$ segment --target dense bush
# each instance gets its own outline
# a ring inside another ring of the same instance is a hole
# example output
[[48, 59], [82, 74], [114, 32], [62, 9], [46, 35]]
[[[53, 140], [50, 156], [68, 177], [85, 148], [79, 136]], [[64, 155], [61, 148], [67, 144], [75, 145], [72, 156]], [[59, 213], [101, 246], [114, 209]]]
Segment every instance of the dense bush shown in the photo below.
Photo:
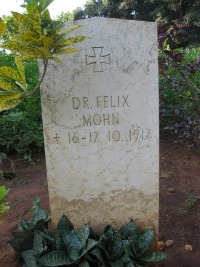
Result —
[[159, 45], [160, 43], [160, 52], [159, 56], [160, 70], [160, 115], [161, 132], [176, 134], [180, 140], [189, 140], [192, 145], [198, 145], [200, 134], [200, 56], [200, 47], [192, 47], [180, 48], [182, 39], [187, 38], [185, 31], [184, 33], [185, 28], [174, 24], [167, 32], [160, 34]]
[[[40, 150], [43, 149], [43, 142], [42, 123], [41, 112], [40, 95], [38, 91], [36, 94], [29, 98], [27, 98], [22, 102], [15, 108], [8, 111], [0, 112], [0, 151], [5, 153], [16, 152], [25, 156], [23, 157], [30, 159], [32, 153], [34, 149]], [[35, 60], [30, 62], [26, 62], [25, 67], [25, 71], [27, 79], [27, 82], [29, 86], [28, 90], [32, 90], [37, 85], [39, 76], [38, 64]], [[0, 60], [1, 64], [13, 67], [14, 63], [14, 59], [11, 54], [7, 54], [5, 51], [1, 51], [0, 56]]]

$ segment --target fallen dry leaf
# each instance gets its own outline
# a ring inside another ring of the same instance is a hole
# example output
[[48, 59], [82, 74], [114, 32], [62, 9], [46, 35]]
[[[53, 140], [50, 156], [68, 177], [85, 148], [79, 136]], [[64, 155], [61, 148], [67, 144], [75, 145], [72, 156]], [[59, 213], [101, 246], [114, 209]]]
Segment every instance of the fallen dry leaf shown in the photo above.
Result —
[[167, 249], [168, 248], [169, 248], [173, 246], [174, 242], [174, 240], [167, 240], [165, 244]]
[[174, 193], [175, 192], [175, 188], [171, 187], [168, 187], [167, 191], [171, 193]]
[[186, 251], [192, 251], [193, 250], [193, 246], [191, 245], [186, 244], [184, 247]]
[[162, 241], [158, 241], [157, 244], [158, 250], [162, 251], [165, 250], [165, 243]]

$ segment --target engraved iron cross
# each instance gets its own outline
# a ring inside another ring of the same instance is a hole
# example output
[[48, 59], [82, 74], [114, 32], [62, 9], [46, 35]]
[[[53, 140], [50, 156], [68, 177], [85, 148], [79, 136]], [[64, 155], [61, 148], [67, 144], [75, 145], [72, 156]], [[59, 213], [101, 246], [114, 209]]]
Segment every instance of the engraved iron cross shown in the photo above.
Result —
[[86, 65], [89, 65], [94, 64], [93, 72], [104, 72], [102, 64], [111, 64], [110, 58], [110, 54], [104, 54], [102, 53], [103, 49], [103, 47], [92, 47], [94, 54], [95, 55], [91, 56], [86, 55]]

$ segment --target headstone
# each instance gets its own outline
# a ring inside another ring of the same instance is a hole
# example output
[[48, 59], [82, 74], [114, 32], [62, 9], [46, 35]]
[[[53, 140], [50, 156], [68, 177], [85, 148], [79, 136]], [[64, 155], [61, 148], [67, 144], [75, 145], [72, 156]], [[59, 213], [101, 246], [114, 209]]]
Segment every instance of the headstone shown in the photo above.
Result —
[[158, 113], [158, 77], [156, 24], [154, 23], [102, 18], [93, 18], [75, 22], [66, 27], [77, 24], [82, 26], [69, 35], [82, 35], [90, 37], [85, 41], [76, 45], [79, 51], [78, 53], [61, 56], [62, 64], [52, 62], [49, 66], [42, 90], [42, 105], [47, 171], [51, 213], [53, 223], [57, 223], [63, 213], [78, 227], [90, 222], [91, 226], [100, 231], [108, 224], [118, 228], [128, 222], [131, 218], [137, 222], [143, 227], [158, 227], [159, 191], [158, 166], [159, 162], [158, 149], [158, 126], [159, 122]]

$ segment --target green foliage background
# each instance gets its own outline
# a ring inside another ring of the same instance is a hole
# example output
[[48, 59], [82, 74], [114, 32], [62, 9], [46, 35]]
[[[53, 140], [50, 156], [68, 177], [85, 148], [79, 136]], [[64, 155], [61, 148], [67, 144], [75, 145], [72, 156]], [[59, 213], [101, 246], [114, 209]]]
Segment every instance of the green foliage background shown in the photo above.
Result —
[[[18, 153], [24, 155], [25, 158], [30, 159], [32, 154], [34, 150], [43, 151], [43, 144], [42, 121], [41, 112], [40, 95], [39, 91], [31, 97], [27, 98], [16, 107], [10, 110], [1, 112], [0, 115], [0, 152], [9, 153], [13, 152]], [[39, 72], [38, 65], [37, 61], [29, 61], [25, 63], [25, 70], [28, 86], [29, 84], [28, 90], [30, 92], [34, 89], [38, 82], [39, 76]], [[14, 67], [15, 63], [12, 54], [9, 54], [4, 51], [0, 51], [0, 66], [5, 66], [3, 65]]]

